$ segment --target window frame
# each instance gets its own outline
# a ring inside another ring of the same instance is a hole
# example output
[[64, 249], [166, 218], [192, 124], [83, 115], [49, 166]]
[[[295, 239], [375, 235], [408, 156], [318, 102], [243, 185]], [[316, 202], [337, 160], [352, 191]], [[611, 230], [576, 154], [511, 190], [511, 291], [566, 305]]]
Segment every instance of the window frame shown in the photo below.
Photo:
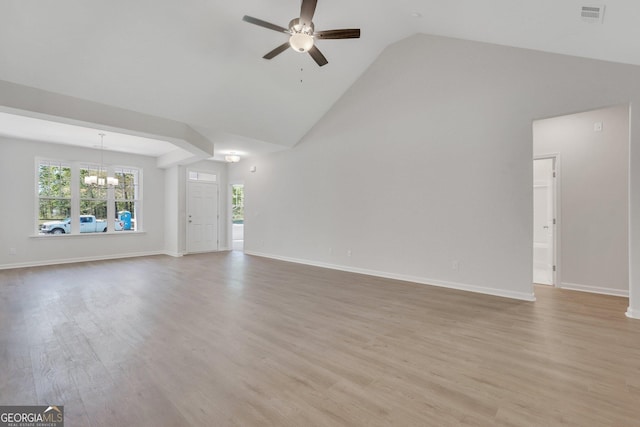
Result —
[[[115, 231], [114, 225], [116, 216], [115, 203], [116, 203], [114, 187], [108, 187], [106, 196], [107, 208], [107, 231], [99, 233], [80, 233], [80, 210], [81, 200], [99, 200], [95, 199], [81, 198], [81, 185], [80, 181], [81, 175], [81, 169], [92, 168], [98, 166], [95, 162], [79, 160], [65, 160], [48, 157], [35, 157], [34, 176], [34, 186], [35, 200], [33, 221], [34, 225], [34, 236], [39, 237], [53, 237], [80, 236], [128, 235], [138, 233], [144, 233], [143, 224], [143, 180], [144, 172], [143, 167], [118, 164], [103, 166], [109, 174], [113, 174], [115, 169], [126, 170], [136, 170], [138, 175], [137, 196], [134, 201], [135, 207], [136, 229], [125, 232]], [[71, 221], [70, 226], [71, 232], [58, 235], [53, 235], [40, 233], [40, 198], [40, 166], [44, 163], [56, 163], [70, 167], [71, 171], [70, 186], [70, 215]]]

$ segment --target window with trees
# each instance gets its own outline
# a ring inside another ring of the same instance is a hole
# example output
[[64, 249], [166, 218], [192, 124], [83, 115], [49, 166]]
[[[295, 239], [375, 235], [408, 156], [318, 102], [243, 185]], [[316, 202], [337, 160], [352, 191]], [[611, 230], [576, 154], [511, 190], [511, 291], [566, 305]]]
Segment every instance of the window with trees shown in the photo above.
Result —
[[38, 226], [47, 221], [63, 221], [71, 216], [71, 166], [63, 162], [51, 161], [41, 161], [38, 165], [38, 210], [39, 214], [38, 219]]
[[140, 197], [140, 184], [139, 182], [140, 174], [138, 169], [117, 167], [115, 169], [115, 176], [118, 180], [118, 185], [114, 187], [115, 211], [117, 216], [124, 224], [120, 230], [136, 230], [137, 224], [137, 217], [138, 205]]
[[92, 176], [99, 176], [101, 173], [99, 165], [82, 165], [79, 170], [80, 200], [80, 215], [92, 215], [99, 219], [107, 219], [107, 186], [90, 185], [85, 182], [85, 177]]
[[[38, 213], [36, 227], [40, 234], [69, 234], [119, 231], [139, 231], [141, 223], [140, 215], [142, 202], [141, 193], [142, 170], [136, 168], [119, 166], [104, 168], [93, 164], [46, 160], [37, 160], [37, 195]], [[104, 175], [106, 172], [118, 180], [116, 185], [100, 185], [84, 178]]]
[[244, 224], [244, 185], [232, 185], [232, 222], [235, 224]]

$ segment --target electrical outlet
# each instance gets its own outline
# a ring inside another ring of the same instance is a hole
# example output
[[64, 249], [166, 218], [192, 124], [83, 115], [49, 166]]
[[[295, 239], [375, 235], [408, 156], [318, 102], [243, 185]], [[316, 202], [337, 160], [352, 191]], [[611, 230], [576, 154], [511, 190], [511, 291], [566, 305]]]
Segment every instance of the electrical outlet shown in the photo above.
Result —
[[333, 253], [333, 249], [330, 247], [328, 251], [331, 256]]
[[459, 271], [460, 265], [459, 261], [458, 260], [454, 260], [453, 262], [452, 260], [451, 266], [452, 270], [457, 271]]
[[17, 255], [17, 249], [15, 248], [9, 248], [9, 254], [12, 255]]
[[347, 256], [350, 257], [352, 256], [352, 252], [349, 248], [347, 251]]

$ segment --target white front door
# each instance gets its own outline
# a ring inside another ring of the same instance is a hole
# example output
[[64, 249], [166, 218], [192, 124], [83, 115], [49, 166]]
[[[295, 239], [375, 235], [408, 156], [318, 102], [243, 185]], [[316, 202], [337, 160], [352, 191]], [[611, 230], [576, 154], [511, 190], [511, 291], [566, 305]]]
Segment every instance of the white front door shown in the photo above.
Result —
[[217, 183], [188, 181], [187, 210], [187, 253], [213, 251], [218, 250], [218, 187]]
[[534, 160], [534, 186], [533, 190], [534, 196], [533, 265], [533, 283], [554, 285], [554, 235], [555, 229], [554, 210], [555, 194], [554, 169], [555, 159], [549, 158], [547, 159], [538, 159]]

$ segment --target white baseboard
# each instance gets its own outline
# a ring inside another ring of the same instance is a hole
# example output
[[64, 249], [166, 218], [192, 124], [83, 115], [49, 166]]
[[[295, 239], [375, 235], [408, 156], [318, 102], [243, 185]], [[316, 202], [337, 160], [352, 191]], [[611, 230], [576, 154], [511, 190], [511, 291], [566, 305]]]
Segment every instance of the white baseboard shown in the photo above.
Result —
[[353, 267], [295, 258], [286, 257], [253, 251], [245, 251], [245, 254], [301, 264], [367, 275], [392, 279], [420, 284], [472, 292], [526, 301], [535, 301], [536, 299], [533, 293], [518, 292], [467, 284], [432, 279], [367, 269]]
[[629, 290], [623, 290], [607, 288], [591, 286], [572, 283], [562, 282], [558, 287], [562, 289], [572, 290], [607, 295], [623, 297], [629, 297]]
[[185, 252], [179, 256], [186, 255], [184, 256], [189, 255], [210, 254], [217, 253], [227, 251], [229, 250], [225, 248], [219, 248], [214, 250], [209, 250], [190, 252]]
[[628, 307], [628, 309], [626, 313], [626, 316], [629, 318], [636, 319], [640, 319], [640, 310], [635, 310], [630, 307]]
[[168, 256], [175, 257], [182, 257], [184, 254], [180, 252], [166, 251], [163, 252], [163, 253]]
[[32, 267], [36, 267], [53, 265], [77, 263], [86, 262], [107, 260], [129, 258], [149, 256], [160, 255], [164, 255], [167, 253], [163, 251], [151, 251], [149, 252], [143, 252], [119, 254], [102, 256], [72, 258], [64, 259], [54, 259], [42, 261], [34, 261], [0, 265], [0, 270]]

